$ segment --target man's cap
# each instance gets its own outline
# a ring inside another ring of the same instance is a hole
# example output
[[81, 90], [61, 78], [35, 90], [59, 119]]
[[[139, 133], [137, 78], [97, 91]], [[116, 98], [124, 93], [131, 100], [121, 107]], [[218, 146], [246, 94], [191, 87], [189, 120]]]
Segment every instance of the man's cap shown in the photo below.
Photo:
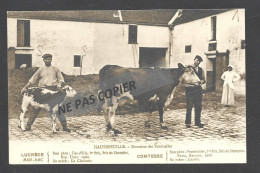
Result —
[[202, 57], [198, 55], [196, 55], [194, 59], [198, 59], [201, 63], [203, 61]]
[[45, 54], [41, 57], [44, 59], [49, 57], [52, 58], [52, 55], [50, 54]]

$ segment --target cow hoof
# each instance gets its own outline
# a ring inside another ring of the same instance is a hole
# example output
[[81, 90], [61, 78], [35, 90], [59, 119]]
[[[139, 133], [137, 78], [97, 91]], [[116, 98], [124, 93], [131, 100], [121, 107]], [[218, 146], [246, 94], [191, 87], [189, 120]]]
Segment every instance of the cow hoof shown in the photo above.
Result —
[[67, 128], [63, 128], [63, 131], [67, 132], [71, 132], [71, 130], [70, 129], [66, 127]]
[[27, 127], [23, 130], [26, 131], [30, 131], [31, 129], [31, 127]]
[[145, 127], [150, 128], [151, 126], [149, 122], [147, 120], [145, 123]]
[[59, 128], [56, 128], [56, 131], [59, 131]]
[[113, 130], [115, 135], [122, 134], [122, 132], [116, 129]]
[[106, 132], [110, 135], [108, 136], [114, 136], [115, 134], [113, 130], [111, 130], [113, 129], [109, 130]]
[[55, 131], [53, 131], [53, 134], [57, 134], [57, 132]]
[[161, 125], [161, 129], [166, 130], [168, 130], [168, 127], [164, 125], [165, 126]]
[[18, 128], [21, 128], [20, 124], [19, 126], [18, 124]]
[[112, 127], [111, 124], [108, 124], [106, 128], [108, 132], [109, 131], [113, 128]]

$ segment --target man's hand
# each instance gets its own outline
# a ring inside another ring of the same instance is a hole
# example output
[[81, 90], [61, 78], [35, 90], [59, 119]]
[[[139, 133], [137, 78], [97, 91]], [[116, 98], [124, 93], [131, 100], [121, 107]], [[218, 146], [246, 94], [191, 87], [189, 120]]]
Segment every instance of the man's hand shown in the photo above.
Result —
[[57, 85], [57, 90], [60, 91], [62, 91], [62, 88], [60, 84]]
[[201, 81], [197, 81], [199, 82], [195, 82], [195, 85], [200, 86], [202, 84]]
[[57, 86], [57, 90], [61, 92], [62, 92], [66, 91], [62, 89], [62, 83], [59, 83]]
[[65, 83], [62, 81], [58, 82], [58, 83], [57, 87], [61, 88], [65, 86]]

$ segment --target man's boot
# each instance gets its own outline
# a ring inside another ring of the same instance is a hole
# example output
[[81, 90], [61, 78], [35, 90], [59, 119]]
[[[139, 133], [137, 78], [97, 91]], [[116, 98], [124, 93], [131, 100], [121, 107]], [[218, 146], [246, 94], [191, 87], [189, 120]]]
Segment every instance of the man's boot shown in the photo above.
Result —
[[60, 122], [63, 128], [63, 131], [70, 132], [72, 131], [67, 127], [67, 123], [66, 120], [64, 120]]

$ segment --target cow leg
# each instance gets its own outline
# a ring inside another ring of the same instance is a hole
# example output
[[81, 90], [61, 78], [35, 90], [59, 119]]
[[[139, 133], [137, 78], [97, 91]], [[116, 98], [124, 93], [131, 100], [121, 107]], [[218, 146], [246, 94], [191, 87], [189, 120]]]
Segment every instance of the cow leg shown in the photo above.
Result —
[[57, 134], [56, 118], [56, 114], [52, 109], [49, 111], [52, 124], [52, 128], [53, 134]]
[[56, 105], [53, 109], [53, 113], [54, 113], [56, 118], [55, 118], [54, 122], [55, 120], [56, 126], [56, 131], [59, 131], [59, 127], [57, 127], [57, 117], [61, 123], [63, 121], [65, 120], [66, 122], [64, 115], [62, 116], [58, 116], [58, 105]]
[[105, 120], [107, 128], [107, 132], [108, 131], [112, 129], [112, 126], [111, 126], [108, 114], [109, 110], [108, 112], [109, 109], [108, 104], [108, 99], [105, 99], [105, 102], [102, 108], [104, 113], [103, 112]]
[[164, 104], [163, 103], [159, 103], [158, 106], [159, 113], [160, 119], [160, 124], [161, 128], [167, 130], [168, 129], [166, 125], [163, 120], [164, 106]]
[[109, 115], [110, 123], [112, 127], [112, 131], [113, 130], [115, 135], [120, 134], [122, 134], [122, 132], [116, 129], [115, 130], [116, 122], [116, 115], [115, 115], [117, 107], [118, 107], [118, 101], [116, 97], [113, 97], [112, 100], [112, 105], [109, 110]]
[[151, 114], [153, 113], [149, 112], [147, 114], [147, 121], [145, 121], [145, 127], [150, 128], [151, 126], [150, 122], [151, 116]]
[[53, 119], [52, 117], [52, 126], [53, 134], [57, 134], [57, 129], [58, 131], [56, 123], [56, 115], [54, 112], [52, 115]]
[[37, 107], [33, 107], [32, 113], [33, 112], [29, 118], [28, 119], [26, 127], [25, 126], [26, 131], [32, 130], [31, 129], [31, 127], [34, 122], [39, 114], [41, 110], [41, 108]]
[[28, 109], [29, 103], [24, 101], [23, 102], [21, 108], [21, 112], [19, 117], [18, 128], [21, 128], [22, 131], [25, 131], [26, 130], [24, 124], [24, 119], [25, 113]]
[[144, 111], [148, 113], [146, 114], [147, 116], [147, 122], [146, 120], [144, 124], [146, 128], [150, 128], [151, 127], [150, 123], [152, 111], [151, 105], [152, 106], [150, 103], [142, 103], [144, 107]]

